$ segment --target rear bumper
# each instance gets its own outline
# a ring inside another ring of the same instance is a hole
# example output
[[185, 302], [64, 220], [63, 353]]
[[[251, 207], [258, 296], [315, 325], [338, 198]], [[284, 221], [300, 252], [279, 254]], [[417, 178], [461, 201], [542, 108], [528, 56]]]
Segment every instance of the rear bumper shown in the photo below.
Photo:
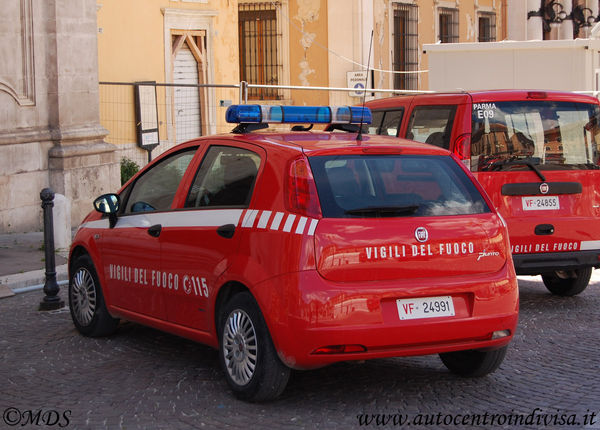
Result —
[[[263, 283], [255, 293], [261, 308], [273, 310], [275, 305], [279, 312], [264, 313], [276, 348], [282, 361], [291, 368], [304, 369], [320, 367], [335, 362], [399, 356], [422, 355], [469, 349], [498, 348], [509, 343], [515, 331], [518, 318], [518, 286], [512, 265], [508, 264], [498, 273], [475, 277], [432, 278], [366, 283], [333, 283], [320, 277], [315, 270], [286, 275]], [[456, 316], [410, 320], [400, 320], [396, 300], [402, 298], [430, 297], [452, 295]], [[314, 353], [318, 348], [345, 345], [365, 347], [364, 352]], [[493, 332], [508, 330], [509, 336], [492, 339]]]
[[588, 267], [600, 268], [600, 250], [595, 250], [591, 251], [579, 251], [555, 253], [514, 254], [513, 255], [513, 261], [517, 275], [537, 275], [558, 270], [567, 270]]

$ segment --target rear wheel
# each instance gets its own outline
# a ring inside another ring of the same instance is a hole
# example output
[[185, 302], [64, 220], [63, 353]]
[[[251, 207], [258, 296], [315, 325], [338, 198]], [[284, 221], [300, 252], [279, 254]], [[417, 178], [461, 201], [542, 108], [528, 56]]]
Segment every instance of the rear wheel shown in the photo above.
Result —
[[556, 271], [550, 274], [543, 274], [542, 279], [545, 285], [550, 292], [556, 295], [563, 296], [573, 296], [582, 292], [588, 286], [592, 272], [592, 267], [580, 268], [582, 269]]
[[72, 265], [72, 274], [70, 279], [68, 292], [70, 312], [74, 323], [79, 332], [87, 336], [97, 337], [111, 334], [116, 330], [119, 320], [111, 317], [107, 310], [102, 292], [95, 268], [89, 255], [82, 255], [77, 257]]
[[281, 362], [276, 352], [263, 317], [255, 300], [250, 293], [244, 292], [236, 295], [225, 305], [221, 314], [219, 329], [220, 341], [219, 357], [228, 383], [236, 396], [240, 399], [254, 402], [272, 400], [282, 393], [289, 379], [290, 369]]
[[466, 377], [481, 377], [493, 372], [500, 366], [506, 354], [508, 345], [501, 348], [493, 350], [473, 350], [459, 351], [439, 354], [442, 361], [447, 368], [454, 373]]

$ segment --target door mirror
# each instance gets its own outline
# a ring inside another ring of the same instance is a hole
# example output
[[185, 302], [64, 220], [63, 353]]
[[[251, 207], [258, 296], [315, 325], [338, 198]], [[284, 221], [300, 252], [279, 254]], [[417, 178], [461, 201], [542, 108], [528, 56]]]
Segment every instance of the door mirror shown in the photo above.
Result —
[[104, 194], [97, 198], [94, 202], [94, 206], [95, 210], [101, 213], [106, 214], [116, 214], [119, 209], [120, 200], [118, 194]]

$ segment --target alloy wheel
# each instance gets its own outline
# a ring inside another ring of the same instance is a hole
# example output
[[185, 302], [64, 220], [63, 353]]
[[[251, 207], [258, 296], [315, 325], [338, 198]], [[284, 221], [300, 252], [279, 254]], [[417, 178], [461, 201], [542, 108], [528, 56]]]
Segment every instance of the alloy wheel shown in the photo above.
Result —
[[252, 378], [255, 371], [257, 359], [257, 339], [255, 329], [251, 319], [245, 311], [237, 309], [229, 313], [225, 326], [223, 336], [223, 351], [226, 368], [229, 375], [235, 383], [241, 386], [246, 385]]

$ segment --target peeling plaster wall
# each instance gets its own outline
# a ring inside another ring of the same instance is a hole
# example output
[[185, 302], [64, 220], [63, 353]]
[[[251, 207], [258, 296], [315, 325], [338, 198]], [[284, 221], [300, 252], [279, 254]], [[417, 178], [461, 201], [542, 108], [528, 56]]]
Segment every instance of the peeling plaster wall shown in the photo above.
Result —
[[473, 42], [477, 41], [477, 16], [473, 17], [471, 14], [467, 13], [466, 15], [467, 27], [467, 40], [465, 40], [469, 42]]
[[[328, 86], [328, 53], [326, 48], [328, 31], [327, 26], [327, 13], [326, 0], [298, 0], [290, 2], [290, 14], [291, 18], [290, 27], [290, 84], [304, 86]], [[292, 100], [294, 104], [328, 104], [328, 97], [325, 92], [306, 91], [294, 90], [292, 94]]]
[[[374, 20], [374, 36], [373, 57], [374, 67], [381, 70], [390, 70], [391, 66], [388, 52], [390, 52], [390, 41], [387, 36], [389, 33], [389, 9], [385, 0], [374, 0], [374, 6], [373, 10]], [[380, 72], [375, 72], [375, 88], [384, 88], [389, 78], [393, 74]]]

